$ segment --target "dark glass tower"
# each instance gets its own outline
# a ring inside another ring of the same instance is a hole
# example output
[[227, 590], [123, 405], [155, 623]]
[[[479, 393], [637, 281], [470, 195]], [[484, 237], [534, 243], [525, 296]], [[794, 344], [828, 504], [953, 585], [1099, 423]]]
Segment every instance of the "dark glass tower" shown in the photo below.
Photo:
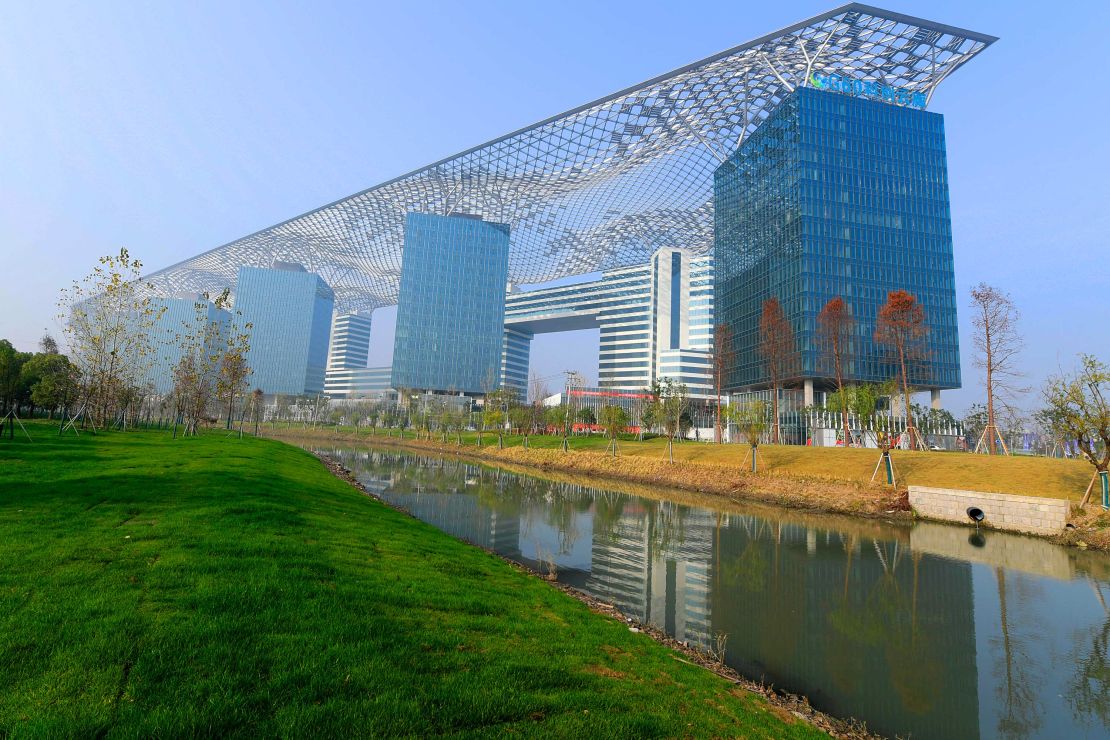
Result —
[[718, 321], [730, 327], [736, 357], [725, 386], [732, 390], [759, 388], [769, 382], [758, 348], [760, 316], [764, 300], [777, 297], [793, 327], [801, 362], [800, 378], [826, 385], [831, 375], [815, 344], [818, 313], [830, 298], [842, 296], [857, 322], [846, 374], [854, 381], [882, 382], [896, 375], [892, 356], [872, 340], [877, 312], [891, 290], [906, 289], [923, 305], [929, 330], [927, 356], [911, 368], [910, 382], [918, 388], [947, 389], [961, 386], [943, 116], [929, 112], [812, 88], [799, 88], [789, 96], [715, 173], [715, 303]]
[[392, 387], [449, 392], [484, 393], [500, 386], [510, 227], [472, 217], [409, 213], [406, 220], [392, 374]]

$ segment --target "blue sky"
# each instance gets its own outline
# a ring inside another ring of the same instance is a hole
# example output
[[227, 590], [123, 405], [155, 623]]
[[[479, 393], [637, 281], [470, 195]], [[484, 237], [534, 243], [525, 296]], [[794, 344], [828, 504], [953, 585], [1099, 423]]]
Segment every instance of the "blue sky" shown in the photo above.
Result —
[[[90, 271], [96, 257], [126, 246], [154, 270], [520, 127], [831, 8], [833, 1], [787, 3], [348, 3], [6, 3], [0, 7], [0, 334], [31, 350], [45, 328], [57, 333], [54, 305], [59, 288]], [[946, 116], [965, 388], [945, 400], [958, 411], [980, 397], [979, 378], [971, 363], [967, 289], [982, 279], [1011, 292], [1024, 315], [1030, 385], [1087, 351], [1110, 360], [1110, 146], [1107, 142], [1110, 96], [1104, 84], [1110, 5], [1103, 2], [1041, 3], [889, 2], [885, 7], [1000, 36], [1000, 41], [942, 85], [930, 107]], [[532, 367], [543, 376], [571, 367], [596, 377], [596, 335], [538, 338]], [[381, 360], [391, 340], [383, 329], [375, 337], [375, 355]]]

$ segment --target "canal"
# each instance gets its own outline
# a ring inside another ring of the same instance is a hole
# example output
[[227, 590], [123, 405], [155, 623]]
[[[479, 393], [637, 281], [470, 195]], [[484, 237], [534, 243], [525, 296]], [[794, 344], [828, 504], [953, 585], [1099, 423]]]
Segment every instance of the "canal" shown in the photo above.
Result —
[[1110, 556], [1058, 547], [1039, 539], [930, 523], [904, 524], [803, 513], [661, 491], [617, 492], [570, 479], [552, 480], [457, 460], [362, 448], [323, 450], [348, 466], [368, 491], [453, 535], [490, 549], [617, 606], [624, 613], [700, 648], [725, 646], [726, 662], [743, 675], [807, 697], [814, 706], [834, 716], [857, 718], [882, 735], [918, 738], [1055, 738], [1110, 737]]

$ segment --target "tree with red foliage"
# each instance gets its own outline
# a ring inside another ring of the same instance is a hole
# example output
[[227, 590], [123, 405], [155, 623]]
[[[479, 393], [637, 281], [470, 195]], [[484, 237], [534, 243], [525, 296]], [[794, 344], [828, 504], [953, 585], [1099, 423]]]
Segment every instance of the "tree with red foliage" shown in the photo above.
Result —
[[850, 446], [851, 438], [849, 425], [848, 406], [844, 383], [844, 367], [848, 360], [851, 349], [850, 341], [855, 325], [855, 321], [848, 306], [839, 295], [828, 301], [817, 317], [818, 343], [825, 358], [831, 362], [840, 401], [845, 447]]
[[797, 371], [798, 359], [793, 329], [778, 299], [773, 297], [764, 302], [760, 322], [760, 337], [759, 350], [764, 362], [770, 381], [772, 396], [772, 443], [781, 444], [779, 416], [779, 388]]
[[874, 336], [874, 340], [892, 350], [897, 358], [906, 416], [906, 430], [911, 448], [922, 445], [912, 417], [908, 373], [908, 368], [913, 362], [922, 361], [926, 358], [925, 340], [928, 334], [924, 309], [913, 295], [903, 290], [888, 291], [887, 301], [879, 309]]

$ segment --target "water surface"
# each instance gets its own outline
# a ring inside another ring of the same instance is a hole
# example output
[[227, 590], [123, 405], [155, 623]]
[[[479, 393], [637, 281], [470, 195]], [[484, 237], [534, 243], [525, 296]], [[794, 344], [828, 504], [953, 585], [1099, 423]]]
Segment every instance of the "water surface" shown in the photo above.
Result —
[[623, 612], [701, 648], [725, 644], [726, 662], [742, 674], [808, 697], [814, 706], [835, 716], [856, 717], [884, 735], [918, 738], [1110, 738], [1110, 556], [1057, 547], [1039, 539], [930, 523], [910, 525], [818, 515], [704, 499], [681, 504], [660, 494], [635, 495], [530, 476], [456, 460], [361, 448], [326, 451], [345, 463], [371, 492], [453, 535], [488, 548], [616, 605]]

